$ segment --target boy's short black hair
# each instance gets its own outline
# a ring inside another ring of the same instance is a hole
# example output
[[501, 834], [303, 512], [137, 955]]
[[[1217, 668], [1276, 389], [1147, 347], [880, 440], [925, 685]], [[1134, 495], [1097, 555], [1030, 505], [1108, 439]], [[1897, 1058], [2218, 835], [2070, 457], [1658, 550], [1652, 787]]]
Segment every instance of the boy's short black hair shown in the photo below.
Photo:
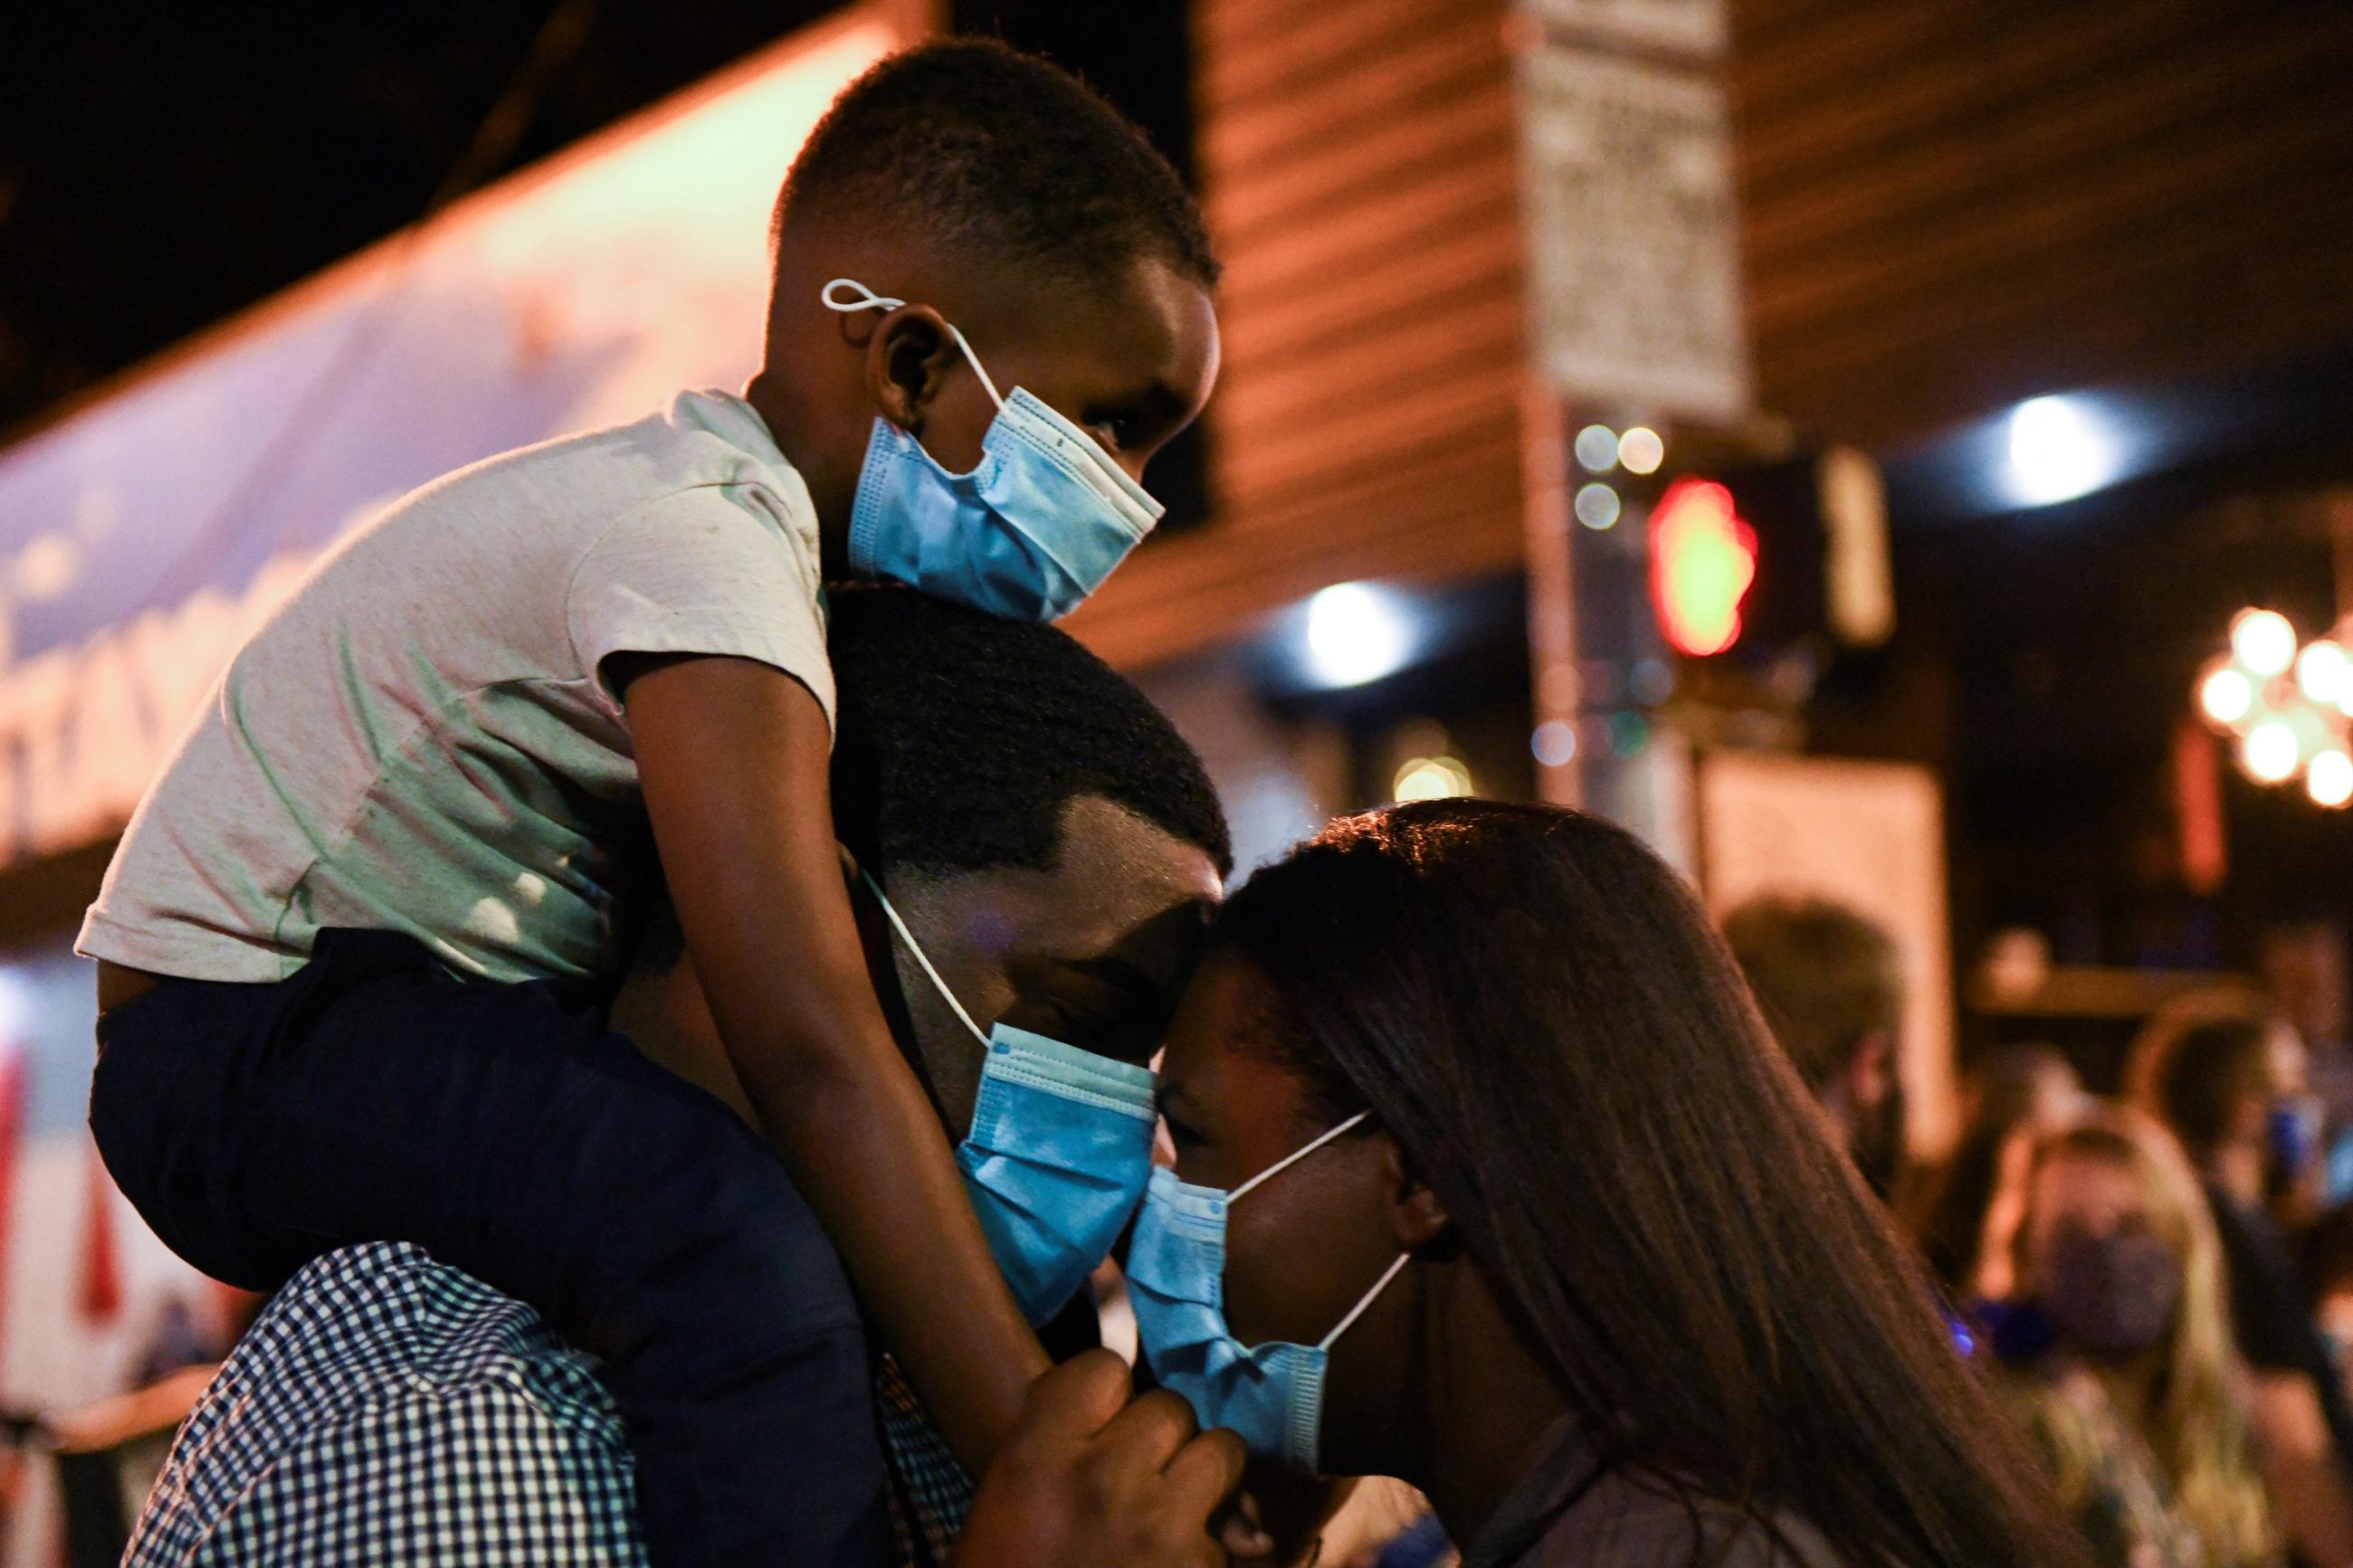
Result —
[[[900, 587], [851, 588], [831, 593], [828, 643], [839, 696], [831, 783], [836, 833], [864, 867], [884, 879], [896, 869], [950, 874], [1008, 868], [1049, 869], [1060, 856], [1062, 814], [1072, 799], [1098, 795], [1208, 854], [1222, 876], [1232, 868], [1228, 823], [1198, 755], [1138, 689], [1070, 637], [1051, 626], [1000, 620]], [[659, 899], [638, 939], [638, 963], [666, 968], [683, 952], [683, 938], [666, 899]]]
[[926, 44], [881, 60], [844, 90], [811, 132], [786, 181], [774, 220], [779, 247], [787, 242], [789, 216], [798, 210], [910, 222], [933, 245], [1070, 279], [1095, 278], [1144, 256], [1155, 257], [1210, 288], [1221, 272], [1196, 205], [1176, 173], [1141, 132], [1069, 71], [990, 39], [960, 39]]

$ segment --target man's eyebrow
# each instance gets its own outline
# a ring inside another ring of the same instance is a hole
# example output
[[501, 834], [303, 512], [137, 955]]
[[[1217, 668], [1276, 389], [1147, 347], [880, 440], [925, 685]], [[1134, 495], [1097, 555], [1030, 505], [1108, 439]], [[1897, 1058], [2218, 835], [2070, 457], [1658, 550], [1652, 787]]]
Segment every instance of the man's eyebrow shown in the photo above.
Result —
[[1065, 967], [1131, 994], [1137, 1002], [1159, 1005], [1166, 1000], [1167, 982], [1132, 961], [1113, 952], [1088, 957], [1064, 960]]

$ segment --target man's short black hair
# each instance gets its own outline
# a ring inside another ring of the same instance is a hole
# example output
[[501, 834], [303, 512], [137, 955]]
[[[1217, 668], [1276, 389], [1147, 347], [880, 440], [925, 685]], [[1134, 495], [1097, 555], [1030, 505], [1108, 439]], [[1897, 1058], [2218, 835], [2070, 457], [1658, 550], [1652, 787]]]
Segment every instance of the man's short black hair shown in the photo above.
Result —
[[775, 217], [780, 245], [796, 212], [839, 215], [877, 223], [905, 221], [936, 247], [1075, 279], [1099, 278], [1145, 256], [1165, 261], [1206, 286], [1214, 287], [1220, 271], [1197, 206], [1176, 172], [1137, 129], [1070, 72], [991, 39], [934, 42], [892, 56], [871, 68], [843, 91], [812, 132], [786, 179]]
[[1009, 867], [1045, 869], [1056, 862], [1063, 809], [1076, 797], [1102, 796], [1208, 854], [1223, 875], [1232, 864], [1227, 823], [1198, 755], [1136, 687], [1066, 634], [1050, 626], [1000, 620], [901, 588], [837, 590], [831, 600], [829, 647], [839, 698], [832, 779], [837, 831], [863, 863], [885, 871], [965, 872]]
[[[895, 869], [949, 874], [1007, 868], [1049, 869], [1059, 858], [1063, 811], [1073, 799], [1095, 795], [1123, 807], [1210, 856], [1221, 876], [1232, 868], [1228, 823], [1198, 755], [1140, 689], [1066, 634], [1050, 626], [997, 619], [900, 587], [849, 588], [831, 593], [828, 643], [839, 698], [830, 786], [837, 835], [865, 867], [885, 879]], [[638, 963], [659, 968], [677, 963], [684, 942], [668, 900], [659, 900], [638, 938]]]

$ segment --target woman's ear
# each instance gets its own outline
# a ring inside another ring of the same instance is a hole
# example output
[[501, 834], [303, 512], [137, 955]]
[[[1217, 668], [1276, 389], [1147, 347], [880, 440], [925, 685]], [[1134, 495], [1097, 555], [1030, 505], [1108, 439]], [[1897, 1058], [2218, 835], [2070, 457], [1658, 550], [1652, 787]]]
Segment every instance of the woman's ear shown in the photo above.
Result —
[[1382, 1132], [1385, 1184], [1392, 1195], [1392, 1229], [1401, 1250], [1418, 1251], [1451, 1233], [1451, 1219], [1438, 1195], [1413, 1168], [1393, 1138]]
[[908, 305], [894, 309], [881, 319], [866, 344], [866, 380], [877, 408], [885, 419], [912, 434], [920, 435], [923, 417], [960, 353], [945, 320], [932, 306]]

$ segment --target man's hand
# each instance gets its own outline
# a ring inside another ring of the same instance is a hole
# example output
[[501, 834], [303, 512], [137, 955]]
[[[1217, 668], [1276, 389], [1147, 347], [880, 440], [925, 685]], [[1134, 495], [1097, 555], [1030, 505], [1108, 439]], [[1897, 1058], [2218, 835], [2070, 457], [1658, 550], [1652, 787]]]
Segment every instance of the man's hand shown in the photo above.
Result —
[[1156, 1390], [1132, 1399], [1129, 1369], [1110, 1351], [1090, 1351], [1048, 1373], [1031, 1386], [1019, 1424], [987, 1472], [951, 1557], [952, 1568], [1093, 1568], [1105, 1563], [1134, 1568], [1223, 1568], [1227, 1554], [1209, 1531], [1209, 1520], [1240, 1482], [1246, 1451], [1237, 1435], [1221, 1429], [1199, 1434], [1190, 1407], [1177, 1395]]

